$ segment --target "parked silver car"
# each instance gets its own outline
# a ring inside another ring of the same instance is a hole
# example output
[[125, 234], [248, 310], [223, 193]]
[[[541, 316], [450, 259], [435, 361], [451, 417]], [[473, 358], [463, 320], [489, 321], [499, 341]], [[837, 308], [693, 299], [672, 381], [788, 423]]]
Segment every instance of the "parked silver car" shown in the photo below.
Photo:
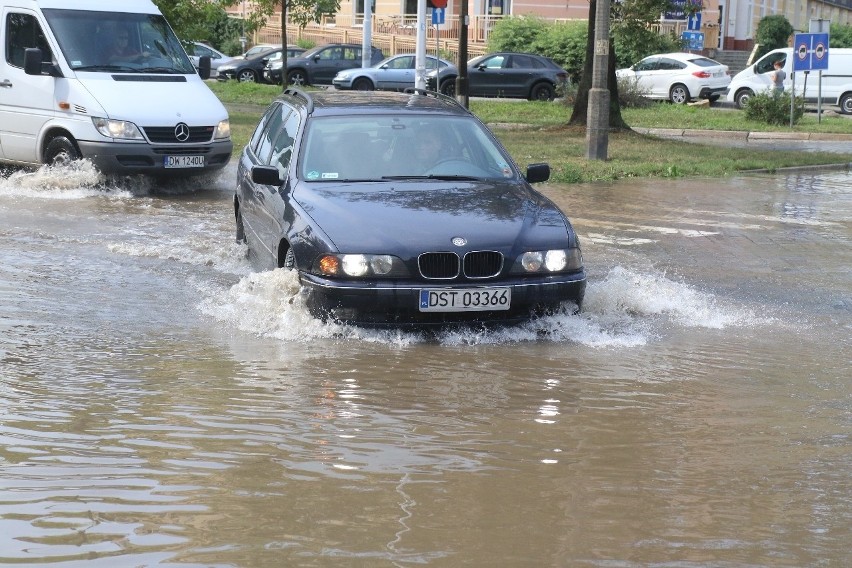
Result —
[[[415, 54], [399, 54], [384, 59], [372, 67], [348, 69], [337, 73], [332, 82], [336, 88], [344, 90], [402, 90], [406, 88], [413, 88], [415, 84]], [[426, 70], [443, 69], [453, 64], [449, 61], [430, 55], [426, 55]]]

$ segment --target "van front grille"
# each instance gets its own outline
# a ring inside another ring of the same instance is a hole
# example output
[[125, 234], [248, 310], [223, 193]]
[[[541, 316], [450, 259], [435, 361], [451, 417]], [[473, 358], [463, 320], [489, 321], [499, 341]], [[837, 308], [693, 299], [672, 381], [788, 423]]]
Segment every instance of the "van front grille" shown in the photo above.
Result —
[[215, 127], [209, 126], [190, 127], [188, 138], [183, 141], [177, 140], [176, 130], [175, 126], [151, 126], [143, 128], [145, 134], [152, 143], [183, 144], [210, 142], [212, 139]]

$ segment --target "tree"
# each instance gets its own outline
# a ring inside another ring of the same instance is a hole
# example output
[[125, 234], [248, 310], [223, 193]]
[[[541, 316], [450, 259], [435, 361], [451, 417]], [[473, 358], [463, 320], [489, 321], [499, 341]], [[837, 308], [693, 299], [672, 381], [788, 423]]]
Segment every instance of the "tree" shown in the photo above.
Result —
[[[268, 19], [275, 15], [276, 9], [280, 8], [281, 28], [281, 42], [284, 47], [282, 54], [282, 86], [285, 90], [288, 84], [287, 71], [287, 57], [286, 48], [288, 44], [287, 37], [287, 20], [291, 21], [303, 28], [310, 22], [320, 22], [324, 15], [335, 14], [339, 9], [341, 0], [254, 0], [255, 9], [249, 16], [248, 20], [251, 26], [257, 28], [263, 27]], [[226, 0], [234, 4], [236, 0]]]
[[203, 40], [210, 41], [214, 47], [219, 47], [227, 38], [222, 36], [224, 23], [227, 19], [225, 7], [235, 3], [237, 0], [219, 1], [197, 0], [184, 0], [178, 3], [171, 0], [154, 0], [156, 4], [180, 39], [184, 41]]
[[[617, 61], [615, 37], [620, 38], [619, 43], [632, 53], [641, 53], [640, 49], [649, 50], [644, 55], [649, 55], [655, 52], [655, 48], [670, 45], [652, 30], [650, 24], [658, 21], [661, 13], [671, 6], [670, 0], [625, 0], [621, 2], [611, 2], [611, 27], [607, 83], [610, 94], [610, 112], [609, 125], [614, 128], [629, 128], [621, 117], [617, 81], [615, 74]], [[589, 93], [594, 55], [594, 26], [597, 4], [596, 0], [590, 0], [585, 65], [569, 124], [574, 125], [586, 125]], [[687, 3], [687, 12], [700, 10], [702, 0], [693, 0]]]
[[773, 15], [764, 17], [759, 21], [755, 37], [755, 41], [759, 46], [755, 61], [773, 49], [787, 47], [790, 37], [794, 31], [793, 27], [783, 15]]
[[[590, 0], [588, 24], [588, 34], [585, 65], [573, 108], [568, 124], [580, 126], [587, 125], [589, 94], [592, 84], [594, 53], [594, 36], [597, 0]], [[629, 128], [621, 116], [615, 72], [616, 62], [613, 37], [610, 37], [608, 64], [607, 85], [610, 92], [609, 117], [609, 124], [611, 128]]]

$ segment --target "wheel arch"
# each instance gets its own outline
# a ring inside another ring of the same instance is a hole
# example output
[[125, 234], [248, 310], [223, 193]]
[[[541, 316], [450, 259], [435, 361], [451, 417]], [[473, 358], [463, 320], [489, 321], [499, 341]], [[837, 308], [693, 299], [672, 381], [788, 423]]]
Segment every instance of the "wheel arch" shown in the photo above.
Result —
[[45, 154], [49, 145], [55, 138], [64, 136], [69, 139], [76, 148], [78, 152], [82, 155], [79, 144], [75, 136], [67, 129], [58, 125], [54, 125], [44, 130], [38, 147], [38, 153], [37, 158], [40, 163], [44, 163]]

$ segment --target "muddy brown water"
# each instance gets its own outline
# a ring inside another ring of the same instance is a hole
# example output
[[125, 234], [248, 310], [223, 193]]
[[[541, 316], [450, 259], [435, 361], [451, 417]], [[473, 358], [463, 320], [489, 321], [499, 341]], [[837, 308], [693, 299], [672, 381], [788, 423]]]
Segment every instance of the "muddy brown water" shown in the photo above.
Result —
[[572, 218], [581, 237], [590, 278], [586, 304], [581, 314], [555, 316], [507, 330], [450, 332], [434, 337], [324, 325], [306, 315], [290, 274], [252, 272], [242, 247], [234, 244], [230, 204], [234, 172], [200, 182], [154, 187], [132, 181], [99, 184], [91, 170], [0, 175], [0, 565], [83, 567], [193, 566], [603, 566], [849, 566], [852, 561], [852, 179], [846, 171], [706, 180], [654, 180], [542, 187]]

